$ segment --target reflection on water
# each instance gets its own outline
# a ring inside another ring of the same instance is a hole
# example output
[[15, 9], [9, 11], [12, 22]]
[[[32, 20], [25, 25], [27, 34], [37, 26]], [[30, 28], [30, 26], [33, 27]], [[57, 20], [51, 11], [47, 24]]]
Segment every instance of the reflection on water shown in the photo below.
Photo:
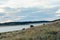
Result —
[[23, 28], [29, 28], [30, 26], [31, 25], [38, 26], [36, 25], [41, 25], [43, 23], [34, 23], [34, 24], [24, 25], [12, 26], [4, 26], [0, 27], [0, 32], [6, 32], [10, 31], [21, 30]]

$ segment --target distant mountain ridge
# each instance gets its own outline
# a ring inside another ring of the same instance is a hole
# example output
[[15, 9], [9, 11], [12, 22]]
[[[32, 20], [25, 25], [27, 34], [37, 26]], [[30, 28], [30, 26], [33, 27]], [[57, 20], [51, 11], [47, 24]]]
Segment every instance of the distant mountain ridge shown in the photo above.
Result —
[[19, 22], [12, 22], [4, 23], [0, 23], [0, 26], [7, 26], [12, 25], [10, 26], [15, 25], [24, 25], [34, 23], [45, 23], [52, 22], [60, 20], [60, 19], [56, 19], [58, 20], [48, 21], [31, 21]]

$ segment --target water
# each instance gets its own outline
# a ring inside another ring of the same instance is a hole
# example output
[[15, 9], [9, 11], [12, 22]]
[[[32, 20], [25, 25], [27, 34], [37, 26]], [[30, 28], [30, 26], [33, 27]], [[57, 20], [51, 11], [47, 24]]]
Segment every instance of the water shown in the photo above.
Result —
[[23, 28], [30, 28], [30, 25], [34, 25], [35, 26], [43, 24], [41, 23], [35, 23], [33, 24], [24, 25], [12, 26], [4, 26], [0, 27], [0, 33], [3, 32], [13, 31], [17, 30], [21, 30]]

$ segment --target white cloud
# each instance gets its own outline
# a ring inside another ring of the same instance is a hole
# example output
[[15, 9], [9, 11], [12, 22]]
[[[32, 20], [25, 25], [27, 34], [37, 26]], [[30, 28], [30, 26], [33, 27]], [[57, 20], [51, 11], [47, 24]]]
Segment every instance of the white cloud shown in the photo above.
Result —
[[5, 22], [13, 22], [13, 20], [5, 20]]
[[57, 17], [60, 16], [60, 10], [59, 8], [56, 12], [56, 15]]
[[0, 5], [6, 4], [8, 1], [9, 0], [0, 0]]
[[5, 4], [5, 6], [13, 8], [18, 8], [25, 7], [23, 8], [34, 7], [43, 7], [48, 8], [55, 7], [51, 4], [54, 3], [59, 2], [59, 0], [53, 0], [55, 1], [49, 0], [10, 0], [6, 3], [8, 4]]
[[56, 3], [57, 2], [58, 4], [59, 0], [49, 0], [51, 1], [47, 0], [10, 0], [7, 5], [7, 6], [12, 7], [25, 7], [25, 8], [38, 6], [41, 7], [50, 8], [55, 6], [56, 5], [53, 6], [52, 3]]
[[58, 15], [54, 15], [58, 17], [59, 15], [60, 17], [60, 14], [56, 14]]
[[44, 18], [41, 20], [46, 20], [51, 21], [59, 18], [55, 17], [51, 17], [53, 18]]
[[[4, 17], [10, 17], [10, 18], [7, 18], [1, 21], [0, 22], [10, 22], [10, 21], [19, 20], [23, 19], [25, 16], [17, 16], [16, 14], [19, 12], [21, 12], [22, 9], [19, 9], [19, 8], [27, 8], [28, 9], [28, 8], [34, 8], [35, 7], [35, 8], [41, 8], [41, 9], [45, 9], [46, 10], [46, 9], [54, 8], [54, 7], [60, 7], [60, 4], [59, 3], [60, 3], [60, 0], [6, 0], [6, 1], [4, 0], [3, 1], [5, 1], [5, 3], [3, 5], [0, 5], [0, 11], [2, 13], [5, 15], [3, 17], [0, 17], [0, 19], [3, 19]], [[60, 9], [56, 11], [56, 16], [60, 16]], [[38, 10], [39, 11], [31, 12], [31, 13], [38, 13], [38, 12], [41, 12], [41, 10]], [[53, 18], [50, 18], [46, 20], [53, 20]], [[9, 7], [8, 9], [5, 10], [5, 7]], [[42, 12], [45, 12], [42, 10]], [[19, 13], [19, 14], [22, 14], [22, 13]], [[10, 10], [9, 8], [11, 8]], [[48, 11], [46, 11], [47, 13]], [[1, 1], [2, 1], [2, 0]], [[14, 9], [13, 9], [14, 8]], [[8, 9], [9, 9], [9, 10]], [[8, 11], [7, 11], [8, 10]]]
[[11, 22], [13, 22], [13, 20], [11, 20], [7, 19], [9, 20], [4, 20], [0, 21], [0, 23]]
[[[25, 17], [21, 16], [14, 16], [16, 17], [5, 18], [7, 16], [1, 16], [0, 19], [0, 23], [11, 22], [17, 21], [23, 19]], [[1, 20], [2, 19], [4, 20]]]
[[4, 18], [4, 16], [0, 16], [0, 20], [2, 18]]
[[56, 13], [60, 13], [60, 9], [56, 11]]
[[14, 20], [18, 20], [17, 21], [25, 18], [25, 16], [18, 16], [14, 18]]
[[0, 12], [4, 12], [4, 9], [0, 7]]

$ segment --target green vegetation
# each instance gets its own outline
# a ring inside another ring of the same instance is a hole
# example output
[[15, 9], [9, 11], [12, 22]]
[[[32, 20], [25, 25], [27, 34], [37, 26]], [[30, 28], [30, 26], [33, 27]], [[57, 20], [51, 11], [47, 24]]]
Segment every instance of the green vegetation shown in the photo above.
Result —
[[0, 33], [0, 40], [60, 40], [60, 21], [55, 21], [57, 22], [53, 22], [48, 24], [41, 25], [36, 27], [33, 27], [26, 29], [19, 30], [11, 32]]

